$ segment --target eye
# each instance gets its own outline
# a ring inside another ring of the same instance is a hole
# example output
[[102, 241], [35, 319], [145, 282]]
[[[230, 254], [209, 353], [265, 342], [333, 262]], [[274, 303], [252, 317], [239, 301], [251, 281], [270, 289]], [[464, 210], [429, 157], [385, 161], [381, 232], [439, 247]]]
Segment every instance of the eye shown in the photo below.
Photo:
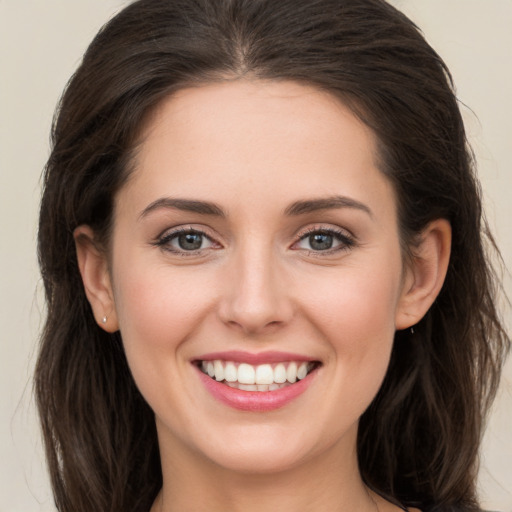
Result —
[[309, 230], [306, 234], [302, 235], [300, 239], [293, 247], [293, 249], [301, 249], [313, 252], [335, 252], [339, 250], [346, 250], [353, 246], [355, 243], [354, 239], [346, 233], [340, 230], [331, 229], [327, 229], [317, 229]]
[[203, 248], [203, 244], [208, 241], [204, 235], [200, 233], [196, 232], [188, 232], [190, 233], [185, 233], [175, 236], [171, 243], [177, 245], [181, 249], [187, 251], [194, 251]]
[[211, 248], [216, 245], [211, 238], [201, 231], [194, 229], [181, 229], [170, 232], [167, 232], [156, 241], [155, 245], [174, 253], [184, 254], [189, 253], [197, 253], [203, 250]]
[[321, 251], [331, 249], [337, 241], [332, 234], [328, 233], [322, 233], [318, 232], [320, 233], [315, 233], [308, 236], [306, 240], [309, 245], [311, 249]]

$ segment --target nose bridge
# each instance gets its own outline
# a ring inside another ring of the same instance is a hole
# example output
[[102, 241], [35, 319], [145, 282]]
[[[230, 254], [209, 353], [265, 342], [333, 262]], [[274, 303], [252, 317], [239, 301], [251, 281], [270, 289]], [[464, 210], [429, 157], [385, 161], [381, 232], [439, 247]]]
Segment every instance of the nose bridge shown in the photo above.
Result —
[[230, 283], [228, 290], [223, 299], [222, 312], [223, 320], [232, 326], [236, 326], [246, 332], [257, 332], [274, 328], [288, 321], [292, 314], [292, 306], [287, 296], [284, 284], [284, 275], [279, 264], [279, 257], [269, 241], [259, 241], [255, 239], [251, 239], [242, 244], [235, 250], [228, 270]]

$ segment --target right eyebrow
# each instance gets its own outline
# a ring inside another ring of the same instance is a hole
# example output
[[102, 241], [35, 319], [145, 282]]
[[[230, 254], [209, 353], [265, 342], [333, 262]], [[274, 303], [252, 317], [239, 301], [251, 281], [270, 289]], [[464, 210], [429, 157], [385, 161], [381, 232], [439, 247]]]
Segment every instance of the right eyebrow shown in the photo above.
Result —
[[365, 204], [352, 198], [345, 196], [330, 196], [332, 197], [316, 198], [295, 202], [285, 210], [285, 215], [293, 216], [302, 215], [320, 210], [324, 210], [344, 208], [350, 208], [362, 211], [369, 215], [373, 219], [373, 214], [370, 208]]
[[169, 197], [163, 197], [154, 201], [145, 208], [139, 215], [139, 220], [145, 217], [152, 212], [159, 209], [174, 209], [206, 215], [210, 215], [222, 217], [226, 216], [223, 210], [217, 205], [213, 203], [205, 201], [173, 198]]

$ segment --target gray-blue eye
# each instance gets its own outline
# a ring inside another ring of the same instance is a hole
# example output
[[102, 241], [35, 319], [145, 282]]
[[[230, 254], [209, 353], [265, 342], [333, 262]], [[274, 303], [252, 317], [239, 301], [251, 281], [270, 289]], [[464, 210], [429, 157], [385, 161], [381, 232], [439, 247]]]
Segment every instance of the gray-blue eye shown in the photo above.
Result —
[[175, 253], [184, 253], [198, 251], [212, 247], [215, 243], [206, 235], [199, 231], [188, 229], [168, 233], [163, 236], [157, 241], [156, 245]]
[[354, 240], [348, 235], [343, 232], [339, 232], [331, 229], [317, 229], [306, 234], [295, 244], [295, 248], [318, 252], [325, 252], [351, 248], [354, 244]]
[[194, 232], [188, 232], [190, 233], [179, 234], [176, 238], [179, 248], [186, 251], [193, 251], [202, 248], [204, 236], [200, 233]]
[[316, 233], [309, 235], [308, 240], [311, 249], [320, 251], [325, 250], [331, 249], [335, 241], [333, 235], [328, 233]]

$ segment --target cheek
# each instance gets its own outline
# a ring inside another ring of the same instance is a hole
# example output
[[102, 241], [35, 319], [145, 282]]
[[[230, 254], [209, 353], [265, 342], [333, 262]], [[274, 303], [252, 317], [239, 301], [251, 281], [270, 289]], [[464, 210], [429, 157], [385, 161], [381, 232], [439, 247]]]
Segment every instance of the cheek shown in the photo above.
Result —
[[353, 411], [352, 417], [359, 417], [374, 398], [386, 374], [395, 333], [395, 313], [400, 289], [399, 284], [400, 271], [390, 272], [383, 268], [371, 270], [357, 272], [354, 268], [339, 280], [337, 285], [327, 283], [323, 286], [317, 285], [309, 316], [316, 329], [331, 347], [331, 361], [334, 371], [333, 388], [338, 395], [339, 405], [343, 411]]
[[387, 340], [394, 335], [395, 327], [395, 317], [400, 288], [399, 284], [400, 272], [373, 270], [367, 268], [349, 269], [341, 275], [315, 283], [315, 286], [307, 287], [314, 291], [311, 298], [311, 316], [318, 329], [327, 331], [332, 339], [339, 339], [341, 344], [349, 349], [363, 348], [367, 344], [378, 343], [380, 339]]
[[118, 287], [114, 286], [116, 309], [126, 354], [134, 375], [139, 372], [138, 368], [143, 369], [151, 366], [153, 372], [168, 359], [169, 354], [181, 350], [182, 343], [192, 336], [202, 317], [210, 308], [211, 298], [208, 294], [209, 287], [207, 281], [207, 277], [199, 272], [172, 270], [167, 265], [135, 264], [131, 265], [127, 259], [116, 267], [115, 283], [119, 283]]

